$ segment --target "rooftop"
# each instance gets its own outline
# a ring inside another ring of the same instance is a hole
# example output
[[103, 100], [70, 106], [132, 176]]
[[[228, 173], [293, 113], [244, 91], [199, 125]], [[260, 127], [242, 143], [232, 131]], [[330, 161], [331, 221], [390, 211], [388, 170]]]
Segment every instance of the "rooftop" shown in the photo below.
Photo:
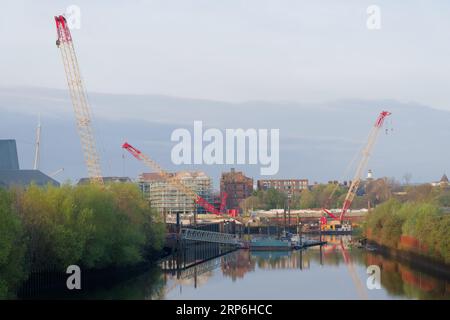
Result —
[[44, 186], [50, 183], [55, 186], [61, 185], [55, 180], [38, 170], [0, 170], [0, 187], [25, 186], [33, 183], [39, 186]]

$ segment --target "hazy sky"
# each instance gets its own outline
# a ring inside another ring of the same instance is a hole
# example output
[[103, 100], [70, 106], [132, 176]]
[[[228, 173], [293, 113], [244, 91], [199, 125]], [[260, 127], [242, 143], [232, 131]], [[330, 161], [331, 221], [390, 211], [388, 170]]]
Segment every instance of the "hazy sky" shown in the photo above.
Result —
[[[0, 87], [21, 85], [66, 88], [62, 62], [55, 44], [56, 33], [53, 16], [64, 12], [67, 6], [74, 4], [81, 8], [81, 29], [72, 31], [86, 86], [90, 92], [165, 94], [171, 95], [231, 101], [254, 100], [276, 100], [323, 101], [352, 98], [371, 99], [395, 99], [406, 102], [412, 101], [438, 108], [450, 109], [450, 0], [422, 0], [399, 1], [385, 0], [311, 1], [289, 0], [199, 0], [57, 1], [42, 0], [38, 1], [2, 0], [0, 4]], [[368, 5], [377, 4], [381, 10], [381, 30], [368, 30], [366, 25]]]

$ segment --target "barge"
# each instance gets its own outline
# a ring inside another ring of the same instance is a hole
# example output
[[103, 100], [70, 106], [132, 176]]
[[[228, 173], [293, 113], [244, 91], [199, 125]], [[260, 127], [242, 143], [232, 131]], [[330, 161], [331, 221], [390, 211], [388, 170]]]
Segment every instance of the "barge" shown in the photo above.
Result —
[[253, 240], [249, 242], [249, 249], [255, 251], [288, 251], [292, 249], [291, 242], [289, 241], [274, 239], [270, 238], [267, 238], [263, 239], [253, 239]]

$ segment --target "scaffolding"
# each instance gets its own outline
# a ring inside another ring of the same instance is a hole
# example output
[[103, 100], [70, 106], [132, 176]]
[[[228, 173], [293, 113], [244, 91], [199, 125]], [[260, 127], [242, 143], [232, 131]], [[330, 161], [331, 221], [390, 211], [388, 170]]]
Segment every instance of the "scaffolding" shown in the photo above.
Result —
[[[184, 214], [205, 213], [204, 208], [200, 206], [190, 197], [171, 185], [168, 181], [158, 174], [141, 174], [139, 178], [139, 184], [144, 196], [157, 211], [162, 214], [164, 213], [173, 214], [180, 213]], [[175, 173], [170, 173], [171, 177], [180, 179], [185, 186], [193, 190], [197, 194], [209, 202], [212, 197], [212, 179], [203, 172], [199, 171], [195, 172], [182, 171]]]

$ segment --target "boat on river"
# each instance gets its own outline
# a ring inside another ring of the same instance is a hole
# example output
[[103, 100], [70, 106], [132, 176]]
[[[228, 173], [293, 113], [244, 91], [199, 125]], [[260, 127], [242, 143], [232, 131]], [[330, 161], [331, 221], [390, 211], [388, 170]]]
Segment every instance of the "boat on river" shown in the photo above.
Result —
[[252, 239], [249, 244], [249, 248], [250, 250], [259, 251], [267, 251], [276, 250], [287, 251], [292, 249], [292, 246], [290, 241], [286, 240], [282, 240], [271, 238], [258, 238], [256, 239]]

